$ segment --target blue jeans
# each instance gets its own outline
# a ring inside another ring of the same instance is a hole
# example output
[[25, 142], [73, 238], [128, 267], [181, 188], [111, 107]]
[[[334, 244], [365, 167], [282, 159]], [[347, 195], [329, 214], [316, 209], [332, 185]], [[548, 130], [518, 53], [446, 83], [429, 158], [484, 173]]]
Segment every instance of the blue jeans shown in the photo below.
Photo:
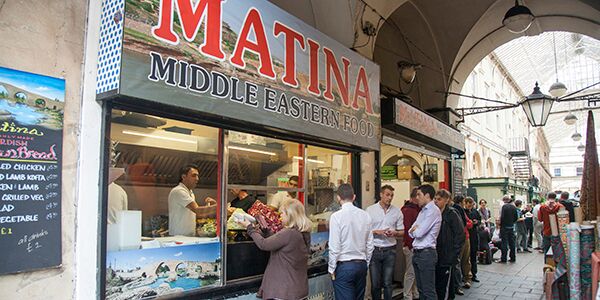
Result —
[[381, 289], [383, 288], [385, 300], [391, 300], [393, 287], [392, 288], [393, 274], [395, 265], [396, 251], [396, 245], [385, 248], [375, 248], [370, 264], [371, 282], [371, 294], [373, 300], [381, 300]]
[[514, 228], [500, 228], [501, 248], [501, 262], [507, 262], [507, 256], [510, 249], [510, 261], [516, 261], [516, 248], [515, 233]]
[[333, 280], [333, 284], [335, 299], [352, 300], [363, 300], [366, 286], [367, 266], [366, 261], [350, 261], [348, 262], [337, 262], [337, 266], [335, 272], [335, 280]]
[[435, 279], [436, 275], [437, 253], [435, 249], [428, 248], [428, 249], [419, 250], [415, 249], [413, 257], [413, 263], [419, 294], [421, 300], [437, 300], [436, 286]]

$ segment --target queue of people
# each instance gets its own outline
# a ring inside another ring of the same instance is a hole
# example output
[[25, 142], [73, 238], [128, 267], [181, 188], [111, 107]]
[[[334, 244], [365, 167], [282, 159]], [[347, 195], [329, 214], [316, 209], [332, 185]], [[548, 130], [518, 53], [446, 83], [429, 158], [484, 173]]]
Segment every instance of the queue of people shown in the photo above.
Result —
[[[567, 206], [558, 202], [556, 193], [549, 193], [546, 203], [541, 204], [535, 199], [532, 207], [505, 195], [498, 219], [495, 225], [485, 199], [480, 199], [478, 208], [472, 198], [459, 195], [453, 196], [445, 189], [436, 190], [430, 185], [426, 184], [412, 190], [409, 198], [401, 208], [393, 205], [394, 189], [391, 185], [382, 185], [379, 201], [363, 210], [354, 205], [356, 197], [351, 184], [340, 184], [336, 197], [341, 209], [332, 214], [329, 223], [329, 254], [328, 271], [331, 277], [336, 299], [364, 299], [368, 272], [370, 276], [371, 299], [392, 299], [393, 284], [398, 238], [403, 238], [403, 251], [406, 267], [403, 283], [405, 299], [454, 299], [456, 295], [464, 294], [463, 288], [470, 288], [473, 281], [477, 283], [477, 263], [491, 263], [495, 248], [502, 249], [499, 263], [516, 262], [517, 251], [531, 252], [533, 237], [544, 254], [548, 250], [550, 231], [548, 216]], [[303, 204], [288, 192], [282, 192], [274, 199], [280, 212], [284, 229], [274, 234], [259, 224], [252, 224], [246, 219], [239, 220], [240, 225], [246, 227], [249, 235], [261, 250], [270, 252], [270, 258], [257, 296], [267, 299], [301, 299], [308, 296], [307, 262], [310, 251], [310, 235], [312, 224], [306, 215]], [[169, 194], [169, 230], [171, 234], [194, 235], [195, 218], [216, 213], [215, 200], [207, 196], [202, 207], [197, 204], [192, 190], [198, 182], [198, 167], [189, 164], [180, 170], [180, 182]], [[235, 197], [230, 206], [247, 210], [255, 199], [244, 190], [231, 189]], [[298, 178], [289, 178], [296, 184]], [[569, 198], [563, 192], [561, 198]]]

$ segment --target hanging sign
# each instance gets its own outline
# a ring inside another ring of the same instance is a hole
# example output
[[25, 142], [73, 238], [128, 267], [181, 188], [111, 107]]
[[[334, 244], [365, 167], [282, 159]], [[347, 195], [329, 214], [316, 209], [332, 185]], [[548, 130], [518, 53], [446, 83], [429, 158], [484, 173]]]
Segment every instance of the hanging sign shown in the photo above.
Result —
[[37, 269], [59, 266], [62, 258], [61, 243], [61, 179], [64, 96], [65, 80], [0, 67], [0, 254], [0, 274], [22, 272]]
[[252, 0], [167, 0], [143, 2], [128, 1], [104, 1], [97, 90], [100, 99], [122, 95], [179, 107], [213, 115], [346, 143], [369, 149], [379, 150], [380, 122], [379, 69], [377, 65], [266, 1]]

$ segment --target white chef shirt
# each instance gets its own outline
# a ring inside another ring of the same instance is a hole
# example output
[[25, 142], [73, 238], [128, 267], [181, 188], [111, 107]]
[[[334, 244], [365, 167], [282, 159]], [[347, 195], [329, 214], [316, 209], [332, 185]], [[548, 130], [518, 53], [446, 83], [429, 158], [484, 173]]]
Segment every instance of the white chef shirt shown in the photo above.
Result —
[[278, 209], [279, 209], [282, 204], [286, 201], [295, 199], [291, 197], [287, 191], [280, 191], [276, 193], [275, 193], [268, 202], [267, 204]]
[[369, 264], [374, 247], [373, 244], [373, 235], [371, 229], [371, 218], [368, 213], [350, 203], [344, 203], [338, 211], [332, 214], [330, 219], [329, 244], [329, 264], [328, 269], [329, 273], [334, 273], [338, 262], [353, 260], [364, 260]]
[[191, 210], [186, 207], [189, 204], [196, 200], [192, 190], [188, 189], [183, 183], [180, 183], [170, 191], [168, 198], [169, 220], [169, 234], [172, 236], [178, 235], [191, 236], [195, 236], [196, 222], [196, 214]]
[[[365, 211], [370, 215], [372, 222], [371, 230], [384, 230], [388, 229], [401, 231], [404, 230], [403, 215], [400, 209], [392, 205], [390, 205], [386, 211], [379, 202], [369, 206]], [[396, 245], [397, 241], [396, 237], [387, 237], [380, 235], [374, 235], [374, 241], [373, 243], [375, 247], [390, 247]]]
[[122, 187], [118, 185], [113, 182], [108, 187], [108, 200], [107, 223], [112, 224], [116, 223], [116, 213], [119, 211], [128, 210], [128, 197], [125, 191]]

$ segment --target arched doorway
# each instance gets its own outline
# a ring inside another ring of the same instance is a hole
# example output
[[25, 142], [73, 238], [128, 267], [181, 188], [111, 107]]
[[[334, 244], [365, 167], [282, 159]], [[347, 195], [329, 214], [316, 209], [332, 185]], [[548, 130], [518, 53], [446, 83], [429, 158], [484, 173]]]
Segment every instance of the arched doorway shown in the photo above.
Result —
[[486, 164], [486, 177], [494, 177], [494, 167], [492, 159], [488, 157]]
[[482, 162], [481, 158], [479, 154], [480, 153], [475, 152], [473, 155], [472, 160], [472, 166], [473, 174], [472, 178], [476, 178], [483, 177]]

